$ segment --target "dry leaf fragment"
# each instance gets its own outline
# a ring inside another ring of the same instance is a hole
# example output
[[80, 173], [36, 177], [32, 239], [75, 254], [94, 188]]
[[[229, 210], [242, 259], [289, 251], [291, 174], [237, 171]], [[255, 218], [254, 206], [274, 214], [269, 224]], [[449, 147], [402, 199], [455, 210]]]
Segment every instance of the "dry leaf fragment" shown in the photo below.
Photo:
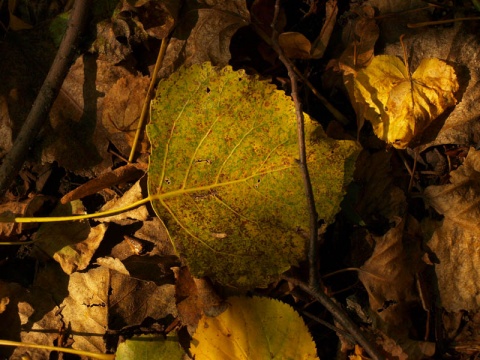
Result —
[[[107, 137], [117, 148], [123, 155], [128, 156], [134, 139], [138, 123], [149, 84], [149, 77], [134, 76], [129, 74], [120, 78], [110, 89], [105, 97], [103, 105], [102, 122], [108, 133]], [[142, 139], [141, 144], [141, 152], [145, 152], [148, 147], [148, 143], [146, 139]]]
[[434, 252], [438, 260], [435, 269], [438, 280], [438, 287], [442, 306], [449, 311], [457, 311], [461, 310], [476, 311], [480, 308], [480, 271], [478, 265], [480, 261], [480, 251], [478, 245], [480, 238], [480, 226], [478, 220], [480, 216], [479, 200], [480, 196], [480, 152], [471, 148], [463, 165], [450, 173], [451, 184], [439, 186], [431, 186], [426, 189], [424, 194], [426, 204], [432, 207], [439, 213], [444, 215], [443, 221], [439, 223], [428, 243], [429, 248]]
[[381, 55], [374, 58], [367, 68], [358, 72], [355, 82], [355, 97], [357, 101], [369, 105], [364, 117], [370, 121], [377, 136], [397, 148], [405, 148], [414, 137], [419, 134], [434, 120], [448, 108], [456, 104], [456, 100], [454, 94], [459, 88], [456, 75], [452, 67], [440, 60], [435, 58], [423, 59], [414, 73], [410, 75], [406, 66], [398, 57], [386, 55]]
[[298, 32], [286, 32], [279, 35], [278, 40], [279, 44], [282, 49], [284, 53], [288, 58], [297, 59], [310, 59], [311, 44], [309, 40], [302, 34]]

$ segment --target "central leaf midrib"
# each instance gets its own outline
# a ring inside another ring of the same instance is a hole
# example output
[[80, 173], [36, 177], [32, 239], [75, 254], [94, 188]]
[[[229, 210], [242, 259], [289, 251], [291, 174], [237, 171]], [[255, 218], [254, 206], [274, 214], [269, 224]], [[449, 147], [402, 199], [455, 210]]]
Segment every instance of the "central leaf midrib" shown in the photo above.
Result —
[[208, 185], [190, 188], [187, 189], [183, 188], [180, 189], [158, 194], [152, 196], [152, 200], [164, 200], [164, 199], [190, 193], [205, 191], [211, 190], [216, 188], [225, 187], [233, 185], [240, 183], [245, 182], [250, 179], [255, 177], [265, 175], [276, 172], [286, 170], [292, 168], [293, 164], [280, 168], [251, 175], [244, 178]]

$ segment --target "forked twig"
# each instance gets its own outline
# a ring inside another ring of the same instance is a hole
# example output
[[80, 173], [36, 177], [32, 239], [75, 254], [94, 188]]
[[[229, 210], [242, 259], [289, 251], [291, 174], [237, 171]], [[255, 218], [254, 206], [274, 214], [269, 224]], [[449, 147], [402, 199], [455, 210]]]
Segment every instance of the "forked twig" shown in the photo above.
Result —
[[309, 266], [309, 283], [312, 288], [318, 289], [320, 282], [318, 271], [318, 215], [316, 209], [312, 185], [307, 163], [304, 122], [304, 117], [301, 103], [298, 96], [298, 79], [291, 62], [283, 53], [278, 42], [278, 33], [276, 29], [276, 23], [279, 11], [279, 0], [275, 1], [275, 10], [272, 25], [272, 43], [273, 49], [277, 52], [280, 59], [287, 69], [291, 84], [291, 93], [295, 106], [297, 122], [297, 131], [299, 151], [299, 165], [301, 169], [304, 187], [310, 218], [309, 225], [310, 229], [308, 258]]
[[299, 287], [304, 291], [313, 297], [327, 309], [344, 329], [348, 331], [370, 356], [373, 360], [383, 360], [385, 358], [365, 336], [360, 329], [339, 306], [328, 297], [323, 291], [319, 290], [313, 289], [308, 285], [296, 279], [285, 276], [282, 276], [283, 279]]
[[24, 163], [35, 139], [45, 122], [48, 114], [59, 92], [73, 60], [77, 49], [76, 45], [83, 27], [86, 22], [90, 0], [76, 0], [73, 7], [66, 31], [51, 67], [27, 117], [18, 135], [12, 148], [3, 159], [3, 163], [0, 167], [0, 197], [6, 192], [20, 170]]

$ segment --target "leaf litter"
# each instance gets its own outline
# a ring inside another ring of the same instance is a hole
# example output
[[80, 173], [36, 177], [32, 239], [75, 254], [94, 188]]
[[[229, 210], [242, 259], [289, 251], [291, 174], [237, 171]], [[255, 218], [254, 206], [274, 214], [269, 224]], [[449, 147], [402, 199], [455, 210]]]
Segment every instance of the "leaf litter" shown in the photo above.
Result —
[[[325, 72], [321, 82], [315, 79], [315, 64], [309, 78], [344, 109], [357, 127], [337, 132], [357, 136], [364, 149], [356, 164], [355, 184], [349, 189], [348, 206], [344, 204], [342, 213], [326, 222], [332, 225], [322, 237], [322, 275], [333, 265], [335, 270], [354, 264], [360, 268], [358, 277], [364, 287], [348, 291], [370, 298], [366, 302], [357, 297], [353, 305], [376, 318], [376, 325], [362, 323], [385, 353], [398, 358], [424, 358], [432, 354], [433, 342], [437, 342], [437, 356], [475, 355], [479, 329], [475, 256], [476, 152], [474, 148], [480, 139], [478, 124], [478, 46], [477, 25], [471, 22], [443, 28], [413, 29], [406, 25], [431, 20], [437, 13], [433, 8], [418, 10], [424, 2], [391, 0], [382, 2], [372, 0], [340, 9], [332, 32], [321, 39], [322, 27], [334, 26], [326, 21], [328, 10], [319, 4], [304, 6], [301, 15], [281, 6], [279, 32], [296, 32], [313, 44], [319, 39], [325, 43], [305, 52], [307, 58], [327, 45], [320, 62], [331, 64], [337, 73]], [[226, 291], [216, 283], [214, 290], [184, 272], [189, 270], [175, 257], [168, 231], [147, 207], [138, 216], [133, 213], [116, 222], [84, 222], [63, 228], [43, 226], [2, 227], [2, 238], [11, 241], [22, 241], [45, 237], [45, 242], [63, 249], [46, 250], [40, 241], [7, 253], [0, 266], [10, 269], [18, 262], [23, 269], [12, 274], [3, 270], [0, 318], [14, 325], [15, 332], [4, 328], [2, 337], [38, 343], [113, 352], [119, 336], [153, 332], [162, 333], [175, 327], [174, 316], [193, 332], [204, 309], [199, 292]], [[270, 11], [274, 7], [256, 0], [250, 10], [257, 16], [251, 19], [249, 9], [239, 2], [227, 5], [211, 2], [202, 6], [191, 0], [180, 10], [177, 2], [163, 2], [159, 5], [142, 2], [122, 2], [117, 11], [98, 33], [97, 44], [89, 50], [99, 59], [82, 57], [74, 67], [39, 143], [44, 162], [57, 162], [59, 167], [49, 166], [44, 179], [29, 165], [23, 170], [21, 181], [11, 190], [1, 208], [11, 214], [48, 214], [54, 208], [44, 199], [26, 211], [33, 188], [59, 198], [78, 185], [68, 181], [82, 183], [122, 163], [111, 153], [128, 156], [128, 133], [117, 131], [130, 126], [141, 101], [131, 83], [144, 82], [148, 69], [142, 62], [139, 48], [155, 49], [157, 36], [174, 30], [161, 78], [174, 73], [182, 66], [210, 61], [224, 67], [232, 56], [230, 50], [238, 46], [249, 47], [238, 34], [259, 18], [265, 20], [264, 28], [268, 28], [272, 18], [258, 12], [259, 5]], [[403, 56], [398, 38], [404, 33], [412, 69], [416, 69], [424, 58], [437, 58], [453, 66], [460, 89], [454, 92], [456, 104], [415, 134], [416, 142], [404, 141], [415, 150], [393, 150], [374, 137], [369, 124], [362, 126], [367, 106], [360, 106], [353, 98], [353, 78], [377, 55]], [[8, 151], [17, 131], [22, 109], [28, 109], [30, 85], [21, 66], [9, 65], [11, 79], [0, 85], [1, 152]], [[120, 198], [135, 181], [130, 179], [101, 190], [101, 196], [89, 190], [80, 195], [88, 213], [99, 210], [106, 200]], [[310, 299], [296, 292], [290, 293], [285, 283], [279, 282], [254, 291], [290, 302], [299, 311], [304, 305], [317, 314], [323, 313]], [[266, 69], [265, 62], [269, 63], [268, 75], [280, 81], [284, 78], [273, 57], [264, 52], [258, 57], [231, 58], [231, 62], [249, 69]], [[317, 343], [317, 351], [324, 358], [331, 358], [327, 343], [321, 341], [326, 331], [310, 321], [309, 327]], [[42, 352], [19, 347], [15, 349], [2, 348], [4, 356], [48, 356], [49, 351]], [[324, 112], [319, 116], [311, 102], [305, 101], [305, 109], [326, 124], [329, 115]], [[147, 8], [161, 11], [152, 28], [146, 23]], [[425, 278], [439, 293], [422, 294], [420, 280]], [[62, 250], [72, 255], [59, 260], [65, 269], [48, 260]], [[38, 263], [35, 279], [26, 277], [30, 258]], [[433, 323], [444, 326], [450, 346], [435, 331]], [[224, 239], [225, 230], [215, 229], [211, 233], [216, 241]], [[109, 130], [101, 121], [107, 114], [115, 125]], [[340, 256], [331, 256], [329, 244], [335, 241]], [[107, 341], [80, 333], [107, 334]], [[81, 244], [92, 236], [92, 245], [73, 246], [71, 242]], [[461, 3], [456, 10], [469, 12], [468, 3]], [[133, 96], [120, 105], [111, 105], [122, 97]], [[56, 239], [69, 237], [71, 241], [61, 246]], [[136, 353], [149, 350], [138, 341]], [[78, 140], [74, 129], [88, 131]], [[434, 298], [433, 306], [424, 301], [427, 294]], [[97, 120], [87, 126], [85, 114]], [[20, 20], [26, 13], [9, 11]], [[306, 26], [313, 17], [320, 26]], [[115, 118], [115, 112], [134, 115]], [[286, 20], [297, 16], [294, 27]], [[88, 235], [93, 229], [102, 229], [97, 235]], [[56, 333], [42, 333], [43, 329], [55, 329]], [[80, 89], [92, 90], [85, 98]], [[133, 199], [141, 195], [137, 185]], [[347, 355], [363, 353], [357, 348]], [[339, 274], [335, 281], [345, 285]], [[355, 216], [346, 216], [347, 207]], [[37, 57], [40, 63], [49, 56]], [[335, 285], [329, 278], [327, 288]], [[342, 296], [333, 295], [342, 304]], [[152, 346], [163, 346], [154, 340]], [[337, 41], [342, 32], [343, 42]]]

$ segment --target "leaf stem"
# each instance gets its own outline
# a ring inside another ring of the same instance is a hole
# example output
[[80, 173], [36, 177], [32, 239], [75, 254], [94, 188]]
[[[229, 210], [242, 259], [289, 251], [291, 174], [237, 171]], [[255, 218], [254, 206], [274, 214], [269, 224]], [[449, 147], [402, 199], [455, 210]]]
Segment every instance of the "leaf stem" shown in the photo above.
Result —
[[0, 345], [8, 346], [23, 347], [41, 349], [54, 351], [66, 353], [74, 354], [90, 358], [98, 359], [103, 360], [115, 360], [115, 354], [105, 354], [68, 348], [52, 346], [33, 344], [14, 341], [0, 339]]
[[299, 164], [301, 169], [304, 187], [310, 219], [309, 226], [310, 229], [308, 258], [309, 268], [309, 285], [314, 289], [318, 289], [320, 285], [320, 280], [318, 272], [318, 214], [316, 210], [314, 195], [307, 163], [304, 122], [304, 117], [301, 103], [298, 96], [298, 83], [297, 76], [290, 61], [283, 53], [278, 42], [278, 31], [275, 29], [280, 7], [279, 0], [276, 0], [273, 20], [271, 25], [272, 29], [272, 44], [273, 48], [278, 54], [279, 58], [287, 69], [291, 84], [291, 93], [294, 103], [296, 112], [299, 155], [300, 159]]
[[158, 55], [154, 69], [152, 73], [148, 91], [147, 92], [143, 105], [141, 114], [133, 142], [128, 161], [130, 163], [132, 162], [134, 157], [140, 136], [143, 130], [150, 104], [153, 94], [157, 76], [160, 69], [162, 65], [168, 42], [168, 36], [162, 39], [162, 40]]
[[[17, 217], [13, 220], [17, 223], [28, 223], [37, 222], [41, 223], [48, 222], [56, 222], [75, 221], [96, 218], [106, 217], [116, 215], [123, 212], [131, 210], [137, 207], [149, 202], [151, 200], [150, 196], [140, 200], [122, 207], [109, 210], [102, 212], [90, 214], [68, 216], [52, 217]], [[22, 243], [16, 243], [19, 244], [24, 244]]]

